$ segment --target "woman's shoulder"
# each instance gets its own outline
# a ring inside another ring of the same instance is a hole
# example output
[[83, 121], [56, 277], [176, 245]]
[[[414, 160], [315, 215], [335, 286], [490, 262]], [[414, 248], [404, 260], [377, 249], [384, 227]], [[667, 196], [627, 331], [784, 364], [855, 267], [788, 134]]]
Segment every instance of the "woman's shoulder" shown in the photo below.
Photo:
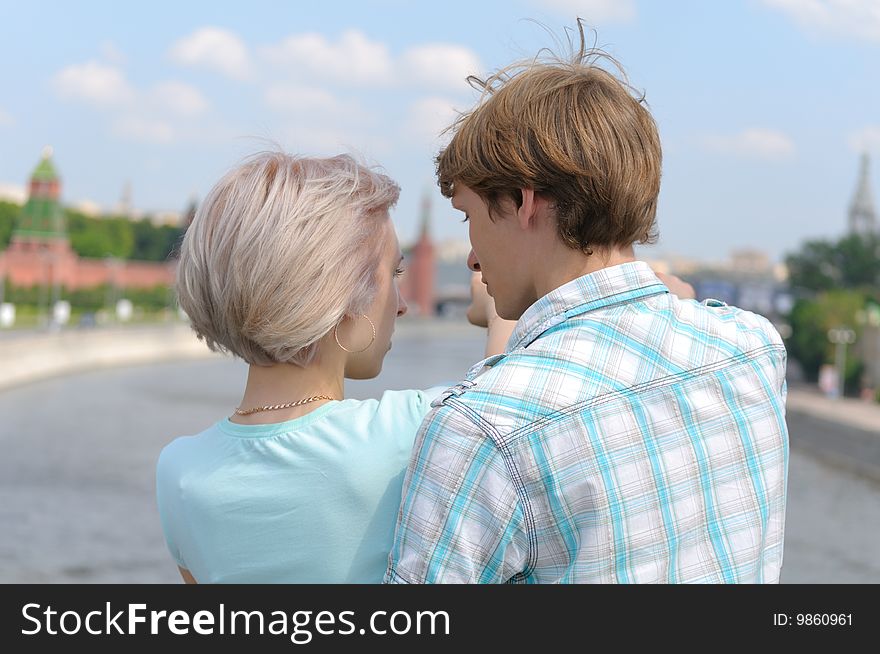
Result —
[[424, 418], [430, 410], [430, 403], [434, 396], [429, 392], [421, 390], [387, 390], [380, 397], [369, 399], [349, 399], [341, 402], [339, 408], [327, 417], [337, 432], [341, 429], [355, 439], [368, 438], [371, 442], [384, 441], [409, 449]]
[[386, 418], [400, 420], [408, 417], [420, 422], [430, 410], [430, 402], [446, 387], [437, 387], [429, 389], [387, 390], [379, 398], [366, 400], [352, 400], [358, 403], [358, 409], [372, 414], [379, 419]]
[[206, 448], [212, 447], [211, 443], [216, 442], [221, 435], [219, 428], [219, 423], [215, 423], [196, 434], [178, 436], [166, 444], [159, 453], [157, 465], [160, 469], [169, 467], [185, 460], [202, 456]]

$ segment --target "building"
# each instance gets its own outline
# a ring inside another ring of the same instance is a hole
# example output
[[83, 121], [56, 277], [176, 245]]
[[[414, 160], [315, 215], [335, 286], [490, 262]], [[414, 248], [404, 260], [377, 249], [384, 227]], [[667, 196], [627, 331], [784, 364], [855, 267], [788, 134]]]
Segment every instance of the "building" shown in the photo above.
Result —
[[402, 293], [410, 308], [410, 312], [420, 316], [433, 316], [437, 311], [435, 287], [436, 269], [436, 250], [430, 235], [430, 214], [431, 210], [430, 197], [426, 194], [423, 199], [422, 205], [421, 226], [419, 238], [415, 244], [410, 248], [407, 254], [408, 263], [407, 272], [402, 281]]
[[71, 247], [66, 230], [64, 214], [60, 204], [61, 182], [52, 160], [52, 148], [45, 148], [40, 162], [32, 174], [28, 189], [28, 196], [19, 216], [8, 248], [0, 254], [0, 280], [6, 279], [15, 287], [49, 286], [74, 290], [107, 284], [120, 288], [147, 288], [175, 283], [176, 262], [151, 262], [121, 261], [110, 257], [103, 259], [80, 258]]
[[877, 225], [876, 212], [870, 187], [869, 170], [869, 155], [865, 152], [861, 157], [859, 177], [855, 194], [849, 210], [848, 219], [850, 234], [871, 235], [876, 233]]

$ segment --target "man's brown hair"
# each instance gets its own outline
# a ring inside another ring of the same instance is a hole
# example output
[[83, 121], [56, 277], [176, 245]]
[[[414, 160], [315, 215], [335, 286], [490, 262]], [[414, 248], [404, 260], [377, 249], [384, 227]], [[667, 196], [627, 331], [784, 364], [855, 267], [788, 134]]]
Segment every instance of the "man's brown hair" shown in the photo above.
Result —
[[661, 148], [656, 124], [644, 105], [644, 97], [635, 97], [628, 83], [598, 65], [605, 61], [624, 74], [618, 62], [600, 50], [586, 47], [583, 26], [579, 20], [580, 48], [568, 59], [546, 56], [507, 67], [484, 80], [472, 77], [467, 80], [484, 92], [476, 108], [460, 116], [449, 130], [454, 134], [448, 146], [437, 156], [437, 179], [445, 197], [453, 196], [455, 184], [463, 184], [478, 193], [489, 204], [490, 214], [499, 210], [501, 200], [507, 197], [520, 204], [522, 188], [529, 188], [554, 202], [560, 238], [571, 247], [590, 253], [592, 247], [622, 246], [655, 241], [655, 219], [661, 167]]

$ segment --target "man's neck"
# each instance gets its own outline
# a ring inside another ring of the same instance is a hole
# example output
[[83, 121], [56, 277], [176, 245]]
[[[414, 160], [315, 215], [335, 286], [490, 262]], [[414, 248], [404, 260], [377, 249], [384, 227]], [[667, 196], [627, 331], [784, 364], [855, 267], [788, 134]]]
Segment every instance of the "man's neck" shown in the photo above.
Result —
[[560, 243], [558, 247], [547, 260], [554, 263], [550, 266], [542, 267], [535, 278], [537, 298], [542, 297], [569, 282], [582, 276], [610, 267], [635, 261], [634, 251], [632, 247], [595, 249], [592, 254], [588, 255], [567, 247]]

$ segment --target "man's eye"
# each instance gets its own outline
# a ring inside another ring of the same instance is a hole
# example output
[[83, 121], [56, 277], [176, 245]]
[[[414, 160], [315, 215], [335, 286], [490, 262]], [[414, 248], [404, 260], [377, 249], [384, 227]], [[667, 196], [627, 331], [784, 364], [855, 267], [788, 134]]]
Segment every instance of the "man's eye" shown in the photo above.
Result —
[[463, 220], [460, 222], [467, 222], [469, 219], [469, 217], [466, 213], [465, 216]]

